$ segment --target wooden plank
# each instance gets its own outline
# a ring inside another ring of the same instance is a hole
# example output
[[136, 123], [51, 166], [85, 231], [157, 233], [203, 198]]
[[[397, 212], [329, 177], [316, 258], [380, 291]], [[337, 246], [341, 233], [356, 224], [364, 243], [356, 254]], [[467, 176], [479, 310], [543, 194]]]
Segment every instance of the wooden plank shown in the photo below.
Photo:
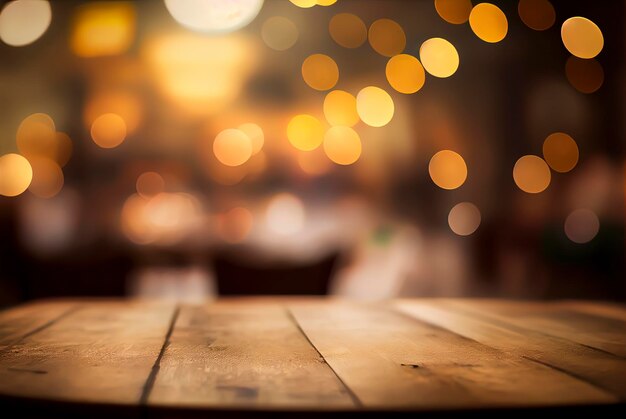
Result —
[[81, 309], [75, 311], [38, 333], [28, 336], [0, 355], [0, 396], [15, 396], [40, 399], [70, 401], [79, 403], [92, 402], [136, 405], [140, 399], [144, 385], [162, 346], [174, 309], [172, 304], [134, 302], [129, 301], [86, 302]]
[[397, 301], [396, 306], [406, 313], [417, 318], [450, 330], [460, 335], [516, 356], [527, 358], [551, 367], [610, 392], [622, 400], [626, 400], [626, 360], [617, 356], [572, 342], [568, 340], [533, 331], [472, 310], [465, 309], [451, 301], [423, 301]]
[[161, 361], [158, 375], [148, 401], [149, 405], [166, 405], [220, 408], [279, 408], [290, 407], [318, 409], [348, 408], [355, 406], [347, 390], [299, 330], [284, 308], [280, 304], [249, 301], [244, 304], [235, 300], [203, 306], [183, 306], [169, 343]]
[[623, 305], [619, 305], [615, 303], [605, 303], [590, 301], [580, 301], [571, 300], [554, 303], [564, 308], [568, 308], [579, 312], [624, 321], [626, 321], [626, 307]]
[[379, 305], [367, 305], [329, 302], [290, 304], [289, 308], [307, 336], [342, 380], [356, 395], [365, 407], [387, 409], [405, 408], [420, 409], [499, 406], [535, 406], [571, 403], [598, 403], [615, 402], [615, 397], [600, 389], [540, 364], [492, 348]]

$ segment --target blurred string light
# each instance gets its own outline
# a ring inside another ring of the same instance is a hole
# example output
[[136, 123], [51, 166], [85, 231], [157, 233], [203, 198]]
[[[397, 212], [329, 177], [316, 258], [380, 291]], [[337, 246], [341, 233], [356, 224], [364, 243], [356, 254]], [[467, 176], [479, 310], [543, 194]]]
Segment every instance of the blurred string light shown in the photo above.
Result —
[[341, 13], [332, 17], [329, 23], [329, 32], [333, 40], [339, 45], [346, 48], [357, 48], [364, 44], [367, 39], [367, 28], [363, 21], [356, 15], [349, 13]]
[[386, 77], [390, 85], [398, 92], [406, 94], [411, 94], [416, 92], [422, 88], [425, 82], [425, 74], [424, 69], [419, 60], [411, 55], [405, 54], [399, 54], [391, 58], [386, 65]]
[[361, 141], [359, 135], [352, 128], [343, 126], [334, 126], [329, 129], [324, 136], [323, 149], [328, 158], [335, 163], [341, 165], [350, 165], [356, 162], [360, 157], [362, 149]]
[[266, 223], [269, 230], [281, 235], [289, 235], [297, 233], [304, 227], [305, 217], [305, 210], [302, 201], [296, 196], [286, 193], [281, 193], [274, 196], [270, 201], [266, 210]]
[[28, 188], [29, 191], [39, 198], [52, 198], [60, 192], [64, 184], [64, 176], [61, 168], [54, 160], [41, 156], [29, 158], [32, 169], [32, 180]]
[[54, 122], [49, 115], [42, 113], [37, 113], [27, 116], [20, 124], [16, 133], [16, 144], [19, 151], [23, 156], [30, 160], [37, 157], [43, 157], [51, 160], [61, 167], [65, 166], [68, 162], [71, 156], [73, 147], [72, 142], [68, 135], [62, 132], [57, 132]]
[[468, 21], [470, 13], [472, 9], [472, 4], [470, 0], [434, 0], [435, 9], [441, 18], [447, 22], [453, 24], [462, 24]]
[[8, 45], [18, 47], [24, 46], [33, 43], [43, 35], [50, 25], [52, 16], [51, 9], [49, 2], [44, 0], [15, 0], [5, 4], [0, 12], [0, 39]]
[[315, 149], [322, 144], [324, 135], [324, 129], [321, 122], [313, 116], [306, 114], [301, 114], [293, 117], [288, 124], [287, 129], [287, 137], [290, 143], [297, 149], [303, 151], [310, 151]]
[[217, 231], [221, 238], [227, 242], [232, 243], [240, 243], [246, 239], [252, 229], [254, 220], [252, 213], [247, 209], [243, 207], [235, 207], [217, 217]]
[[252, 155], [256, 155], [258, 153], [262, 150], [264, 143], [264, 133], [262, 129], [259, 125], [252, 123], [245, 123], [238, 126], [238, 129], [246, 135], [250, 140], [252, 147]]
[[555, 9], [549, 0], [520, 0], [518, 4], [518, 12], [521, 19], [525, 25], [532, 29], [539, 31], [547, 30], [554, 25], [556, 18]]
[[141, 124], [143, 117], [143, 106], [138, 97], [134, 93], [123, 91], [102, 91], [91, 95], [86, 104], [83, 113], [83, 120], [86, 127], [91, 127], [94, 121], [100, 116], [107, 113], [113, 113], [119, 115], [125, 122], [128, 134], [133, 133]]
[[225, 33], [234, 31], [246, 26], [254, 20], [260, 11], [263, 5], [263, 0], [231, 0], [227, 1], [221, 0], [164, 0], [166, 7], [170, 14], [178, 23], [187, 28], [196, 31], [208, 33]]
[[585, 59], [590, 59], [595, 57], [603, 50], [604, 40], [602, 32], [598, 26], [590, 20], [583, 17], [571, 17], [564, 22], [561, 28], [561, 37], [564, 45], [571, 54], [577, 57]]
[[557, 132], [549, 135], [545, 140], [543, 144], [543, 155], [545, 160], [552, 169], [557, 172], [563, 173], [571, 171], [577, 164], [579, 157], [579, 152], [578, 147], [574, 139], [570, 136], [561, 132]]
[[32, 180], [33, 174], [32, 168], [28, 160], [19, 154], [11, 153], [0, 157], [0, 195], [12, 197], [22, 194], [29, 186]]
[[406, 36], [404, 31], [398, 23], [390, 19], [382, 18], [384, 19], [379, 19], [372, 23], [369, 29], [368, 34], [369, 43], [374, 50], [381, 55], [389, 57], [402, 53], [404, 51], [406, 44]]
[[431, 178], [436, 185], [443, 189], [450, 190], [456, 189], [463, 185], [467, 178], [467, 167], [463, 157], [459, 154], [451, 150], [442, 150], [433, 155], [430, 161], [428, 169]]
[[298, 27], [290, 20], [281, 16], [275, 16], [267, 19], [263, 24], [261, 30], [261, 36], [265, 44], [270, 48], [279, 51], [283, 51], [292, 47], [297, 42], [299, 35]]
[[448, 41], [442, 38], [432, 38], [423, 42], [419, 51], [421, 62], [428, 73], [436, 77], [443, 78], [449, 77], [455, 73], [459, 66], [459, 56], [455, 47]]
[[136, 190], [139, 195], [144, 198], [149, 198], [165, 191], [165, 182], [163, 178], [159, 173], [152, 171], [142, 173], [137, 179], [136, 182]]
[[373, 86], [369, 86], [360, 90], [356, 97], [357, 103], [357, 111], [362, 121], [366, 124], [373, 127], [381, 127], [387, 125], [393, 117], [395, 110], [394, 102], [389, 94], [384, 90], [378, 87]]
[[71, 50], [80, 57], [88, 57], [107, 56], [121, 54], [127, 51], [134, 40], [136, 14], [134, 4], [129, 2], [95, 2], [81, 5], [76, 9], [70, 42]]
[[327, 94], [324, 100], [323, 107], [324, 114], [328, 123], [333, 126], [345, 126], [350, 127], [355, 125], [359, 121], [359, 117], [357, 110], [356, 98], [351, 94], [342, 90], [333, 90]]
[[311, 176], [320, 176], [328, 173], [331, 168], [331, 163], [327, 156], [318, 149], [313, 151], [299, 153], [297, 157], [298, 164], [303, 172]]
[[541, 158], [534, 155], [527, 155], [518, 159], [513, 169], [513, 177], [516, 184], [522, 191], [529, 193], [539, 193], [545, 190], [549, 185], [551, 181], [551, 175], [549, 165]]
[[602, 85], [604, 81], [604, 71], [602, 66], [596, 59], [581, 59], [571, 55], [566, 62], [565, 69], [566, 76], [571, 85], [580, 92], [588, 94], [596, 92]]
[[127, 133], [127, 127], [126, 123], [122, 117], [114, 113], [106, 113], [96, 118], [92, 124], [90, 130], [92, 139], [99, 147], [108, 149], [117, 147], [125, 140]]
[[216, 136], [213, 145], [213, 151], [217, 159], [223, 164], [227, 166], [239, 166], [247, 162], [252, 155], [253, 149], [252, 141], [245, 133], [238, 129], [225, 129]]
[[564, 228], [565, 233], [571, 241], [579, 244], [583, 244], [591, 241], [599, 232], [600, 224], [598, 217], [594, 212], [588, 209], [577, 209], [569, 214], [565, 221]]
[[473, 204], [469, 202], [463, 202], [454, 206], [450, 211], [448, 217], [448, 223], [451, 230], [456, 234], [460, 236], [467, 236], [473, 234], [478, 228], [481, 222], [481, 214], [479, 209]]
[[316, 90], [324, 91], [333, 88], [339, 80], [339, 70], [337, 65], [331, 57], [323, 54], [313, 54], [306, 58], [303, 63], [301, 69], [303, 78], [306, 84]]
[[289, 0], [291, 3], [301, 8], [310, 8], [317, 5], [322, 6], [330, 6], [336, 3], [338, 1], [336, 0]]
[[482, 40], [489, 43], [497, 43], [504, 39], [508, 31], [508, 22], [505, 14], [496, 6], [490, 3], [480, 3], [473, 7], [469, 17], [470, 26], [473, 32]]

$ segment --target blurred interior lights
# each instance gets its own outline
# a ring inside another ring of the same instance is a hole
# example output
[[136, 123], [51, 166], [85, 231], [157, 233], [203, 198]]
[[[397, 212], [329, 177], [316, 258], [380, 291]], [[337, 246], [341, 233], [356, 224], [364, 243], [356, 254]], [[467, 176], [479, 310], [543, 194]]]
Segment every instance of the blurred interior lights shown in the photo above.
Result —
[[383, 18], [377, 20], [372, 23], [368, 31], [368, 39], [371, 46], [376, 52], [383, 56], [390, 57], [401, 53], [404, 51], [406, 44], [406, 36], [402, 27], [396, 22], [390, 19]]
[[448, 217], [448, 223], [451, 230], [456, 234], [460, 236], [467, 236], [473, 234], [479, 227], [481, 220], [480, 210], [473, 204], [469, 202], [463, 202], [454, 206], [450, 211]]
[[56, 162], [46, 157], [40, 156], [29, 158], [32, 169], [32, 180], [28, 188], [28, 190], [38, 197], [48, 199], [57, 195], [61, 190], [64, 184], [64, 176], [62, 170]]
[[91, 127], [94, 121], [100, 116], [107, 113], [113, 113], [119, 115], [125, 122], [128, 134], [133, 133], [141, 124], [143, 117], [143, 106], [139, 98], [133, 93], [125, 91], [115, 90], [109, 90], [105, 91], [99, 91], [91, 95], [83, 111], [83, 119], [86, 127]]
[[283, 51], [292, 47], [297, 42], [299, 35], [298, 27], [290, 20], [281, 16], [275, 16], [269, 18], [263, 23], [261, 31], [261, 37], [267, 46], [277, 51]]
[[242, 242], [249, 234], [253, 225], [253, 215], [249, 210], [243, 207], [235, 207], [224, 213], [219, 215], [217, 220], [218, 224], [218, 231], [220, 235], [225, 241], [233, 244]]
[[19, 195], [25, 191], [29, 186], [32, 180], [33, 174], [32, 168], [28, 160], [19, 154], [11, 153], [0, 157], [0, 195], [11, 197]]
[[463, 157], [459, 154], [451, 150], [443, 150], [436, 153], [430, 160], [428, 170], [431, 178], [436, 185], [443, 189], [451, 190], [459, 188], [467, 180], [467, 167]]
[[602, 51], [604, 44], [604, 40], [602, 32], [596, 24], [587, 18], [577, 16], [569, 18], [562, 24], [561, 31], [561, 35], [562, 41], [566, 49], [573, 55], [579, 58], [586, 59], [590, 59], [595, 57]]
[[253, 154], [253, 145], [251, 139], [245, 133], [238, 129], [231, 129], [229, 128], [222, 131], [216, 136], [213, 145], [213, 151], [217, 159], [223, 164], [227, 166], [239, 166], [247, 162]]
[[318, 119], [313, 116], [306, 114], [301, 114], [293, 117], [288, 124], [287, 129], [287, 136], [290, 143], [296, 148], [302, 151], [310, 151], [315, 149], [321, 145], [323, 141], [324, 131], [322, 124]]
[[551, 175], [549, 166], [542, 158], [532, 155], [525, 155], [516, 161], [513, 171], [513, 177], [516, 184], [522, 191], [529, 193], [539, 193], [545, 190], [549, 185], [551, 181]]
[[500, 8], [490, 3], [481, 3], [474, 6], [470, 14], [469, 19], [470, 27], [477, 37], [486, 42], [491, 43], [497, 43], [504, 39], [508, 31], [508, 22], [506, 16]]
[[447, 22], [453, 24], [462, 24], [468, 21], [470, 13], [472, 9], [472, 4], [470, 0], [434, 0], [435, 9], [441, 18]]
[[302, 75], [305, 83], [313, 89], [322, 91], [331, 89], [337, 84], [339, 77], [339, 70], [335, 61], [329, 56], [322, 54], [313, 54], [306, 58], [302, 65]]
[[287, 193], [281, 193], [274, 196], [270, 201], [266, 210], [266, 221], [268, 229], [280, 235], [289, 235], [297, 233], [304, 227], [305, 215], [305, 211], [304, 206], [301, 200], [295, 196]]
[[359, 158], [361, 154], [362, 148], [360, 137], [352, 128], [343, 126], [334, 126], [327, 131], [324, 137], [323, 147], [324, 151], [330, 160], [339, 165], [350, 165], [356, 162]]
[[141, 196], [145, 198], [149, 198], [158, 194], [164, 192], [165, 186], [165, 182], [162, 176], [158, 172], [148, 171], [150, 172], [145, 172], [138, 176], [136, 183], [136, 187], [137, 193]]
[[381, 127], [387, 125], [393, 117], [395, 110], [394, 102], [390, 95], [384, 90], [375, 86], [369, 86], [360, 90], [356, 97], [357, 101], [357, 111], [362, 121], [366, 124], [373, 127]]
[[363, 21], [356, 15], [349, 13], [340, 13], [331, 18], [329, 25], [329, 32], [333, 40], [342, 47], [349, 48], [357, 48], [364, 44], [367, 39], [367, 28]]
[[350, 127], [359, 122], [359, 117], [356, 106], [356, 98], [351, 94], [342, 90], [333, 90], [327, 94], [324, 100], [323, 107], [324, 114], [328, 123], [333, 126], [346, 126]]
[[50, 25], [52, 16], [51, 9], [49, 2], [45, 0], [14, 0], [5, 4], [0, 12], [0, 39], [7, 44], [12, 46], [19, 47], [33, 43], [43, 35]]
[[575, 243], [582, 244], [590, 242], [599, 232], [600, 224], [598, 217], [594, 212], [588, 209], [577, 209], [570, 213], [566, 219], [564, 226], [565, 233], [570, 240]]
[[194, 31], [209, 33], [226, 33], [235, 31], [246, 26], [254, 20], [260, 11], [263, 5], [263, 0], [164, 0], [167, 9], [172, 17], [180, 24], [185, 27]]
[[116, 114], [112, 113], [106, 113], [95, 119], [91, 126], [91, 137], [96, 144], [102, 148], [114, 148], [120, 145], [125, 140], [127, 133], [127, 127], [123, 118]]
[[418, 59], [409, 54], [399, 54], [394, 56], [387, 62], [386, 69], [386, 76], [389, 83], [396, 91], [406, 94], [411, 94], [416, 92], [422, 88], [425, 82], [425, 75], [424, 68]]
[[539, 31], [547, 30], [555, 23], [556, 17], [555, 9], [549, 0], [520, 0], [518, 4], [518, 12], [521, 19], [529, 28]]
[[459, 56], [455, 47], [448, 41], [442, 38], [431, 38], [422, 43], [419, 51], [421, 62], [427, 72], [435, 77], [444, 78], [449, 77], [455, 73], [459, 66]]

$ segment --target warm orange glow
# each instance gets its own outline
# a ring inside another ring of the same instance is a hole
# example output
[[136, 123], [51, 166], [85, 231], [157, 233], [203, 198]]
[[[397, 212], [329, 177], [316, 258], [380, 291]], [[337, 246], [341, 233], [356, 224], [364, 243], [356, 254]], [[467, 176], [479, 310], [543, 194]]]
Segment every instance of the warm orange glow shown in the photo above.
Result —
[[49, 115], [41, 113], [35, 113], [25, 118], [20, 124], [17, 130], [16, 137], [16, 142], [19, 152], [24, 156], [28, 158], [32, 156], [37, 156], [42, 155], [51, 157], [56, 152], [56, 134], [54, 121]]
[[404, 31], [400, 25], [394, 21], [386, 18], [384, 19], [380, 19], [373, 22], [369, 29], [368, 34], [369, 43], [376, 52], [384, 56], [391, 57], [401, 53], [404, 51], [406, 44], [406, 37]]
[[102, 115], [95, 119], [91, 127], [91, 136], [94, 142], [99, 146], [103, 148], [113, 148], [118, 146], [125, 140], [127, 133], [126, 121], [118, 115], [113, 113], [108, 113]]
[[25, 191], [29, 186], [33, 176], [33, 172], [30, 164], [27, 159], [20, 155], [12, 153], [1, 156], [0, 159], [0, 195], [11, 197], [19, 195]]
[[308, 152], [302, 152], [297, 155], [298, 163], [301, 169], [307, 174], [313, 176], [319, 176], [328, 173], [331, 168], [331, 163], [327, 157], [320, 149]]
[[289, 0], [291, 3], [299, 7], [304, 8], [310, 8], [316, 5], [317, 4], [317, 0]]
[[317, 3], [315, 4], [322, 6], [330, 6], [336, 3], [338, 1], [336, 0], [317, 0]]
[[357, 111], [361, 120], [369, 126], [380, 127], [387, 125], [393, 117], [395, 110], [394, 102], [389, 94], [383, 89], [373, 86], [369, 86], [362, 89], [357, 95]]
[[518, 12], [521, 19], [528, 27], [535, 30], [542, 31], [552, 27], [556, 19], [556, 14], [554, 8], [549, 0], [520, 0], [518, 4]]
[[137, 193], [141, 196], [145, 198], [149, 198], [158, 194], [164, 192], [165, 187], [165, 183], [163, 177], [159, 173], [150, 171], [142, 173], [136, 180], [136, 187]]
[[459, 66], [459, 56], [455, 47], [448, 41], [442, 38], [431, 38], [422, 43], [420, 50], [420, 58], [425, 70], [430, 74], [437, 77], [444, 78], [449, 77], [455, 73]]
[[62, 170], [56, 162], [46, 157], [34, 157], [29, 160], [32, 168], [32, 180], [28, 188], [33, 194], [41, 198], [52, 198], [60, 192], [64, 183], [64, 176]]
[[456, 234], [462, 236], [467, 236], [473, 234], [479, 227], [481, 220], [481, 215], [479, 209], [473, 204], [469, 202], [463, 202], [454, 206], [450, 211], [448, 217], [448, 223], [451, 230]]
[[97, 118], [102, 115], [108, 113], [113, 113], [118, 115], [123, 119], [126, 124], [128, 133], [133, 133], [141, 124], [143, 117], [143, 107], [137, 95], [130, 92], [122, 91], [106, 91], [99, 92], [90, 97], [85, 107], [83, 114], [83, 119], [86, 127], [90, 127]]
[[391, 58], [386, 65], [386, 76], [389, 83], [395, 90], [401, 93], [410, 94], [414, 93], [421, 89], [425, 82], [425, 73], [422, 65], [417, 58], [407, 54], [400, 54]]
[[580, 92], [589, 94], [598, 90], [602, 85], [604, 81], [604, 71], [602, 66], [596, 59], [582, 59], [572, 56], [567, 60], [565, 68], [566, 76], [571, 85]]
[[77, 8], [70, 43], [73, 52], [78, 56], [85, 57], [107, 56], [120, 54], [126, 52], [133, 42], [135, 34], [135, 11], [134, 4], [129, 2], [95, 2], [81, 5]]
[[436, 11], [442, 19], [451, 24], [461, 24], [467, 22], [472, 8], [472, 4], [470, 0], [435, 0], [434, 2]]
[[333, 40], [342, 47], [349, 48], [356, 48], [362, 45], [367, 39], [367, 28], [363, 21], [356, 15], [349, 13], [340, 13], [331, 18], [329, 25], [329, 32]]
[[305, 209], [300, 199], [293, 195], [285, 193], [281, 193], [273, 197], [267, 206], [266, 215], [266, 221], [268, 229], [281, 235], [289, 235], [294, 234], [303, 229], [305, 217]]
[[232, 243], [241, 243], [249, 234], [253, 225], [253, 215], [248, 209], [241, 207], [235, 207], [218, 217], [218, 231], [221, 237], [226, 241]]
[[341, 90], [334, 90], [327, 94], [324, 101], [323, 108], [326, 119], [331, 126], [346, 126], [350, 127], [355, 125], [359, 121], [359, 117], [356, 106], [356, 98], [349, 93]]
[[253, 148], [251, 139], [243, 132], [238, 129], [227, 129], [220, 132], [216, 137], [213, 144], [213, 151], [217, 159], [223, 164], [227, 166], [240, 166], [249, 160], [252, 155]]
[[283, 51], [292, 47], [298, 41], [299, 34], [297, 26], [290, 20], [281, 16], [275, 16], [266, 20], [263, 24], [261, 31], [261, 36], [265, 44], [272, 49], [279, 51]]
[[543, 143], [543, 156], [550, 167], [555, 171], [563, 173], [571, 171], [577, 164], [579, 157], [579, 152], [578, 147], [573, 138], [566, 134], [561, 132], [557, 132], [549, 135]]
[[486, 42], [492, 43], [496, 43], [504, 39], [508, 31], [508, 22], [504, 13], [495, 5], [488, 3], [481, 3], [475, 6], [474, 6], [470, 14], [469, 20], [472, 31], [481, 39]]
[[262, 150], [264, 143], [264, 133], [261, 127], [256, 124], [252, 123], [246, 123], [239, 125], [238, 129], [246, 135], [247, 135], [251, 142], [252, 148], [252, 154], [254, 155], [258, 153]]
[[600, 226], [599, 220], [596, 214], [592, 211], [588, 209], [578, 209], [569, 214], [569, 215], [566, 219], [564, 226], [564, 230], [568, 238], [575, 243], [582, 244], [589, 242], [598, 234]]
[[330, 160], [339, 165], [350, 165], [356, 162], [360, 157], [362, 149], [361, 141], [359, 135], [351, 128], [343, 126], [337, 126], [329, 128], [324, 137], [324, 141], [323, 145], [324, 151]]
[[580, 58], [587, 59], [593, 58], [599, 54], [603, 49], [604, 41], [603, 35], [599, 27], [592, 21], [583, 17], [573, 17], [566, 20], [563, 24], [561, 30], [561, 37], [564, 45], [569, 52], [573, 55]]
[[551, 175], [550, 170], [546, 162], [538, 156], [531, 155], [527, 155], [520, 158], [516, 163], [513, 170], [513, 178], [518, 187], [525, 192], [530, 193], [539, 193], [545, 190], [549, 185], [551, 181]]
[[0, 14], [0, 39], [8, 45], [18, 47], [24, 46], [33, 43], [43, 35], [50, 25], [52, 16], [49, 2], [45, 0], [21, 0], [17, 1], [9, 1], [4, 5]]
[[50, 157], [61, 167], [64, 167], [69, 161], [71, 157], [73, 150], [72, 140], [70, 138], [66, 133], [60, 132], [56, 132], [56, 142], [54, 152]]
[[303, 151], [310, 151], [316, 149], [323, 142], [324, 131], [323, 127], [319, 120], [311, 115], [302, 114], [296, 116], [291, 119], [287, 127], [287, 136], [291, 144], [296, 148]]
[[339, 70], [334, 60], [329, 56], [322, 54], [313, 54], [305, 59], [302, 65], [302, 76], [307, 85], [314, 89], [322, 91], [331, 89], [335, 86], [339, 78]]
[[431, 158], [428, 169], [431, 178], [436, 185], [443, 189], [452, 190], [460, 187], [465, 181], [467, 177], [467, 166], [462, 156], [454, 151], [448, 150], [443, 150], [438, 152]]

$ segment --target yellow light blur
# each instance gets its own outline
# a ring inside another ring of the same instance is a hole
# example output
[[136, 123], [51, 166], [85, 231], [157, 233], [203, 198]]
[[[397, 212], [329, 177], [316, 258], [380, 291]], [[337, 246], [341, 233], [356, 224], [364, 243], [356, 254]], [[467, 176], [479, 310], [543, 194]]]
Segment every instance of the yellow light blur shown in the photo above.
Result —
[[462, 156], [454, 151], [448, 150], [441, 150], [432, 157], [429, 163], [429, 174], [434, 183], [442, 189], [451, 190], [458, 188], [464, 183], [467, 177], [467, 166]]
[[322, 143], [324, 135], [324, 130], [320, 121], [316, 118], [310, 115], [305, 114], [301, 114], [293, 117], [288, 124], [287, 129], [287, 138], [294, 147], [302, 151], [310, 151], [316, 149]]
[[403, 29], [398, 23], [390, 19], [383, 18], [375, 21], [371, 25], [368, 32], [369, 43], [376, 52], [384, 56], [391, 57], [403, 52], [406, 45], [406, 37]]
[[215, 139], [213, 145], [213, 151], [217, 159], [223, 164], [227, 166], [240, 166], [249, 160], [252, 155], [253, 148], [251, 139], [243, 132], [238, 129], [225, 129], [218, 134]]
[[566, 20], [563, 24], [561, 30], [561, 37], [564, 45], [569, 52], [573, 55], [580, 58], [587, 59], [593, 58], [599, 54], [603, 49], [604, 41], [603, 35], [599, 27], [592, 21], [583, 17], [573, 17]]
[[125, 140], [127, 133], [127, 128], [124, 119], [118, 115], [113, 113], [106, 113], [95, 119], [91, 127], [91, 137], [96, 144], [102, 148], [113, 148], [118, 146]]
[[316, 5], [317, 4], [317, 0], [289, 0], [291, 3], [301, 8], [310, 8]]
[[366, 124], [373, 127], [381, 127], [387, 125], [393, 117], [395, 110], [394, 103], [390, 95], [383, 89], [373, 86], [369, 86], [362, 89], [357, 95], [357, 111], [362, 121]]
[[341, 90], [334, 90], [327, 94], [324, 100], [323, 109], [326, 119], [331, 126], [346, 126], [350, 127], [355, 125], [359, 121], [359, 117], [356, 106], [356, 98], [349, 93]]
[[456, 234], [460, 236], [467, 236], [473, 234], [478, 228], [481, 222], [481, 214], [479, 209], [473, 204], [469, 202], [463, 202], [454, 206], [450, 211], [448, 217], [448, 223], [451, 230]]
[[119, 91], [107, 91], [97, 93], [90, 97], [84, 109], [83, 118], [86, 127], [90, 127], [99, 116], [106, 113], [114, 113], [118, 115], [125, 121], [129, 135], [139, 127], [143, 118], [143, 107], [137, 96], [129, 92]]
[[263, 0], [241, 0], [235, 1], [213, 0], [195, 0], [191, 1], [169, 0], [165, 0], [166, 7], [170, 14], [178, 23], [187, 28], [196, 31], [208, 33], [225, 33], [234, 31], [244, 27], [251, 23], [261, 10], [263, 4]]
[[518, 12], [521, 19], [526, 25], [532, 29], [539, 31], [542, 31], [552, 27], [556, 19], [556, 14], [553, 6], [549, 0], [520, 0], [518, 4]]
[[290, 235], [298, 232], [304, 227], [305, 213], [305, 209], [300, 199], [293, 195], [285, 193], [281, 193], [274, 196], [270, 201], [267, 207], [266, 214], [266, 221], [268, 229], [281, 235]]
[[436, 11], [442, 19], [451, 24], [461, 24], [467, 22], [472, 8], [472, 4], [470, 0], [435, 0], [434, 2]]
[[29, 161], [32, 168], [32, 180], [28, 188], [28, 190], [36, 196], [42, 198], [52, 198], [60, 192], [64, 183], [64, 176], [62, 170], [56, 162], [46, 157], [32, 157]]
[[218, 231], [221, 237], [226, 241], [230, 243], [241, 243], [249, 234], [253, 225], [253, 215], [248, 209], [241, 207], [235, 207], [218, 217]]
[[17, 147], [20, 153], [27, 158], [40, 155], [51, 156], [56, 150], [56, 130], [54, 122], [49, 115], [42, 113], [35, 113], [24, 118], [18, 127], [16, 134], [16, 141]]
[[339, 77], [339, 72], [336, 62], [330, 57], [323, 54], [313, 54], [305, 59], [302, 65], [302, 76], [307, 85], [314, 89], [322, 91], [332, 89], [336, 84]]
[[145, 198], [149, 198], [158, 194], [164, 192], [165, 186], [165, 182], [162, 176], [156, 172], [150, 171], [142, 173], [137, 179], [136, 182], [136, 190], [139, 195]]
[[259, 125], [252, 123], [244, 123], [237, 128], [244, 133], [250, 139], [252, 147], [252, 156], [258, 153], [262, 150], [264, 143], [264, 133], [262, 129]]
[[325, 153], [332, 162], [341, 165], [350, 165], [356, 162], [360, 157], [362, 149], [361, 141], [359, 135], [351, 128], [343, 126], [336, 126], [330, 128], [326, 133], [324, 137], [323, 148]]
[[604, 71], [602, 66], [596, 59], [581, 59], [571, 55], [566, 62], [565, 70], [567, 79], [574, 88], [583, 93], [589, 94], [598, 90], [602, 85], [604, 81]]
[[19, 195], [25, 191], [31, 183], [33, 174], [32, 167], [26, 158], [18, 154], [10, 153], [0, 157], [0, 195], [11, 197]]
[[577, 164], [579, 157], [579, 152], [578, 147], [574, 139], [570, 136], [561, 132], [556, 132], [548, 136], [543, 143], [543, 155], [545, 160], [551, 168], [557, 172], [563, 173], [571, 171]]
[[600, 223], [598, 217], [594, 212], [588, 209], [577, 209], [569, 214], [564, 225], [564, 230], [568, 238], [575, 243], [582, 244], [590, 242], [599, 233]]
[[308, 152], [302, 152], [297, 155], [298, 163], [301, 169], [307, 174], [313, 176], [319, 176], [324, 174], [328, 172], [331, 168], [331, 162], [323, 152], [319, 150], [316, 150]]
[[134, 4], [129, 2], [97, 2], [80, 5], [76, 10], [75, 19], [70, 40], [70, 45], [73, 52], [80, 57], [91, 57], [117, 55], [126, 52], [133, 42], [135, 34], [135, 21], [136, 17]]
[[336, 3], [338, 1], [336, 0], [317, 0], [316, 4], [322, 6], [330, 6]]
[[49, 2], [44, 0], [18, 0], [14, 1], [10, 1], [4, 5], [0, 13], [0, 39], [8, 45], [18, 47], [24, 46], [33, 43], [43, 35], [49, 27], [52, 15]]
[[391, 58], [386, 65], [386, 76], [389, 83], [396, 91], [406, 94], [411, 94], [416, 92], [421, 89], [425, 82], [425, 73], [422, 65], [417, 58], [407, 54], [399, 54]]
[[551, 176], [550, 169], [546, 162], [538, 156], [532, 155], [527, 155], [520, 158], [516, 163], [513, 170], [513, 177], [516, 184], [522, 191], [529, 193], [539, 193], [545, 190], [549, 185], [551, 181]]
[[473, 7], [469, 19], [471, 30], [482, 40], [491, 43], [496, 43], [504, 39], [508, 31], [508, 22], [505, 14], [496, 6], [490, 3], [481, 3]]
[[329, 25], [329, 32], [333, 40], [342, 47], [349, 48], [356, 48], [362, 45], [367, 39], [367, 28], [363, 21], [356, 15], [349, 13], [339, 13], [331, 18]]
[[455, 73], [459, 66], [459, 56], [455, 47], [448, 41], [442, 38], [431, 38], [422, 43], [419, 51], [421, 62], [427, 72], [435, 77], [444, 78], [449, 77]]
[[272, 49], [279, 51], [283, 51], [289, 49], [297, 42], [299, 35], [297, 26], [290, 20], [281, 16], [276, 16], [268, 18], [263, 24], [261, 31], [261, 36], [265, 44]]

